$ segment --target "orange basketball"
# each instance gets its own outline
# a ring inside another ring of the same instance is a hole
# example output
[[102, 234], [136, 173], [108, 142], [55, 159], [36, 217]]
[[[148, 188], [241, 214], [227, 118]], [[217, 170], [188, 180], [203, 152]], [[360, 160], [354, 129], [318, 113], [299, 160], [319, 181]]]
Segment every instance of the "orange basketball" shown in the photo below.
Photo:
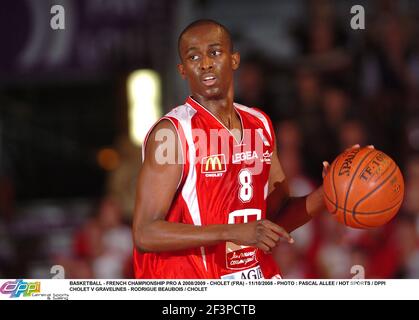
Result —
[[337, 221], [353, 228], [367, 229], [383, 225], [390, 221], [397, 213], [403, 201], [404, 193], [404, 181], [400, 170], [396, 163], [388, 156], [381, 151], [374, 149], [365, 147], [363, 148], [352, 148], [345, 151], [336, 158], [331, 165], [328, 173], [324, 179], [323, 187], [324, 189], [324, 199], [327, 209]]

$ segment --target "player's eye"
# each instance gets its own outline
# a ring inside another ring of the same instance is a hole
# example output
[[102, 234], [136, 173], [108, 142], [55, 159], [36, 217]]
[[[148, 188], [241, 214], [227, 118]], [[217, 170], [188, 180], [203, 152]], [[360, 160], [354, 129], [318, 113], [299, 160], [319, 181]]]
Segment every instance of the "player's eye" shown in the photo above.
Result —
[[189, 60], [194, 61], [198, 60], [199, 58], [199, 56], [197, 55], [190, 55], [189, 58]]
[[214, 56], [218, 56], [221, 55], [221, 51], [219, 50], [214, 50], [210, 53]]

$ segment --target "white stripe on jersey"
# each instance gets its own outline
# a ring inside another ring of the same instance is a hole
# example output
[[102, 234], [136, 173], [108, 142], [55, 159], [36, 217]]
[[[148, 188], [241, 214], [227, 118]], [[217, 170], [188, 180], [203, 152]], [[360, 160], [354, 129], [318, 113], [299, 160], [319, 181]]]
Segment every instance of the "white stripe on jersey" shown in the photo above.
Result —
[[272, 140], [272, 135], [268, 121], [264, 115], [258, 111], [252, 108], [236, 103], [234, 103], [235, 107], [245, 112], [247, 112], [251, 114], [261, 120], [265, 127], [265, 128], [269, 135]]
[[[183, 105], [174, 109], [166, 115], [176, 118], [181, 125], [187, 141], [189, 149], [188, 157], [189, 161], [189, 169], [185, 183], [182, 189], [182, 196], [187, 206], [195, 226], [201, 226], [201, 216], [198, 201], [196, 187], [197, 176], [195, 163], [196, 161], [196, 149], [193, 140], [191, 120], [194, 115], [197, 111], [188, 105]], [[201, 252], [205, 268], [207, 269], [207, 266], [205, 252], [205, 248], [201, 246]]]

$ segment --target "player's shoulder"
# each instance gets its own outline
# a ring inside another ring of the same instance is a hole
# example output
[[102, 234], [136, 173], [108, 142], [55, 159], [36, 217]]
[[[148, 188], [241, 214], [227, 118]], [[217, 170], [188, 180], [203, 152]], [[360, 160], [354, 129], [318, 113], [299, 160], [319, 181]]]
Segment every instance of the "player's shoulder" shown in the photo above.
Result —
[[173, 108], [172, 110], [167, 113], [162, 117], [154, 124], [150, 130], [150, 136], [155, 135], [159, 130], [166, 129], [175, 132], [179, 130], [179, 127], [183, 127], [187, 123], [189, 122], [196, 113], [196, 110], [187, 104], [183, 104]]
[[[153, 154], [161, 144], [166, 146], [164, 141], [174, 141], [175, 143], [171, 145], [175, 150], [175, 152], [181, 152], [180, 149], [186, 141], [185, 131], [190, 133], [191, 125], [191, 119], [196, 115], [196, 110], [186, 103], [174, 108], [159, 119], [152, 125], [145, 137], [142, 150], [143, 152], [143, 159], [145, 159], [148, 154]], [[178, 143], [182, 141], [182, 145]], [[144, 151], [148, 149], [148, 152]]]
[[255, 117], [259, 119], [263, 119], [266, 120], [271, 121], [270, 117], [263, 111], [260, 108], [256, 107], [249, 107], [238, 103], [234, 103], [235, 107], [238, 109], [247, 113], [251, 116]]
[[166, 114], [163, 118], [173, 118], [178, 120], [179, 121], [184, 121], [189, 120], [193, 117], [194, 117], [197, 112], [197, 111], [188, 104], [184, 104], [178, 106], [174, 108]]

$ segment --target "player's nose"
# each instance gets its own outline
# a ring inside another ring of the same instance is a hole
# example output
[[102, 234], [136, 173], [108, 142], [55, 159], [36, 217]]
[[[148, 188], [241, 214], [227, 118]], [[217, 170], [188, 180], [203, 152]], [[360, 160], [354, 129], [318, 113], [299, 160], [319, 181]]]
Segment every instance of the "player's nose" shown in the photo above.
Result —
[[201, 61], [201, 69], [204, 70], [212, 69], [213, 65], [213, 60], [209, 57], [205, 55], [204, 56]]

